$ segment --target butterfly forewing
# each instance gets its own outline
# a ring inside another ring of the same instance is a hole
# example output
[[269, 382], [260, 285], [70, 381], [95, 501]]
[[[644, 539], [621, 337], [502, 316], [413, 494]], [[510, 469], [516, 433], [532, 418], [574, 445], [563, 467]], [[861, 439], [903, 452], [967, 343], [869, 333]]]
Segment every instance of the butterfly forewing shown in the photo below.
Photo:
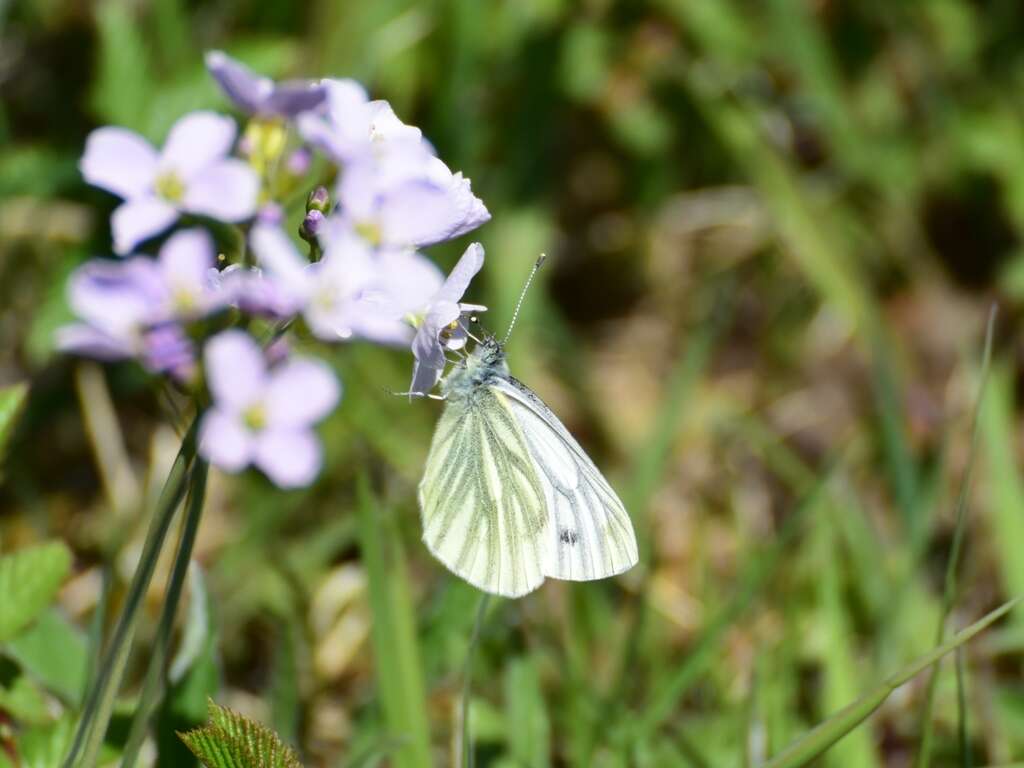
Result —
[[519, 421], [512, 413], [510, 399], [494, 388], [482, 387], [472, 399], [448, 403], [436, 428], [419, 493], [425, 542], [434, 555], [459, 576], [486, 591], [512, 597], [532, 591], [543, 581], [547, 550], [548, 521], [544, 491]]
[[621, 573], [636, 564], [638, 557], [635, 535], [630, 519], [621, 501], [588, 456], [549, 408], [526, 386], [513, 378], [497, 380], [492, 386], [506, 397], [511, 411], [522, 432], [528, 450], [541, 481], [549, 523], [544, 533], [544, 575], [560, 579], [579, 580], [599, 579]]

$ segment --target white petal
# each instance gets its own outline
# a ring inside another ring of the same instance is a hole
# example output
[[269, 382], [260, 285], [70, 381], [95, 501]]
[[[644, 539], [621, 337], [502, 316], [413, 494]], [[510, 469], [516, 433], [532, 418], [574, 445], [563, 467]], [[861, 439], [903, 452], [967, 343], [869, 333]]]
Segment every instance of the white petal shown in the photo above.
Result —
[[138, 197], [151, 188], [156, 176], [157, 154], [154, 148], [138, 134], [123, 128], [109, 126], [92, 131], [86, 141], [86, 147], [79, 166], [86, 182], [124, 198]]
[[238, 472], [251, 462], [255, 445], [253, 437], [241, 422], [236, 414], [228, 413], [217, 408], [212, 408], [203, 416], [198, 437], [198, 450], [200, 455], [219, 468], [228, 472]]
[[259, 180], [253, 169], [238, 159], [225, 159], [209, 165], [188, 180], [183, 207], [190, 212], [208, 216], [224, 222], [238, 222], [252, 217], [256, 212], [259, 187]]
[[240, 413], [257, 402], [263, 395], [267, 382], [266, 365], [262, 351], [250, 335], [240, 330], [226, 330], [211, 338], [206, 346], [204, 357], [207, 385], [217, 405], [232, 413]]
[[264, 399], [268, 426], [272, 427], [306, 427], [319, 421], [332, 411], [340, 399], [341, 387], [332, 369], [321, 361], [308, 358], [293, 358], [272, 370]]
[[140, 243], [165, 230], [177, 219], [179, 214], [173, 206], [155, 197], [140, 197], [123, 202], [112, 214], [111, 223], [115, 252], [122, 255], [129, 253]]
[[160, 159], [160, 171], [173, 171], [182, 181], [187, 182], [196, 173], [228, 155], [236, 135], [236, 125], [231, 118], [207, 111], [197, 111], [184, 116], [172, 126], [162, 151]]
[[293, 488], [307, 486], [314, 480], [322, 465], [321, 447], [314, 433], [310, 430], [295, 431], [283, 430], [267, 430], [259, 434], [256, 447], [255, 464], [280, 488]]

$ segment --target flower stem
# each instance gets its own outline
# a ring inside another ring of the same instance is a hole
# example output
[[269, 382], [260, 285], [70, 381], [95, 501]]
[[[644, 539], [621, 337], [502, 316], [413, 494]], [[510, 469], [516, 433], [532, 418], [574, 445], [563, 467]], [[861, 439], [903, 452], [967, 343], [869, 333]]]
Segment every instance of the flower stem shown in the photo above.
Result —
[[188, 569], [204, 505], [208, 465], [203, 459], [197, 459], [191, 472], [185, 521], [165, 595], [164, 604], [154, 646], [140, 697], [122, 758], [121, 768], [132, 768], [135, 762], [153, 712], [163, 695], [163, 686], [167, 656], [177, 610]]
[[63, 768], [88, 767], [94, 766], [112, 713], [115, 697], [126, 665], [139, 612], [153, 575], [158, 558], [177, 509], [180, 504], [190, 477], [196, 453], [196, 438], [198, 419], [196, 419], [187, 433], [162, 490], [147, 533], [140, 562], [131, 582], [123, 611], [116, 627], [98, 674], [90, 691], [70, 750], [63, 763]]

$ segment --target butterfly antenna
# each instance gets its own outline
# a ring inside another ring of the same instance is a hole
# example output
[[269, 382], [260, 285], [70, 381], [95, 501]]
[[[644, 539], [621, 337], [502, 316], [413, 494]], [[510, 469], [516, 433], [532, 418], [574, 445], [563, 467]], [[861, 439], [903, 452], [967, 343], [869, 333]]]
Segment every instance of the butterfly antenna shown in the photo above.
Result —
[[547, 258], [545, 254], [542, 253], [535, 263], [525, 283], [515, 307], [509, 327], [502, 342], [503, 345], [507, 343], [513, 329], [517, 321], [520, 311], [528, 290], [536, 274]]

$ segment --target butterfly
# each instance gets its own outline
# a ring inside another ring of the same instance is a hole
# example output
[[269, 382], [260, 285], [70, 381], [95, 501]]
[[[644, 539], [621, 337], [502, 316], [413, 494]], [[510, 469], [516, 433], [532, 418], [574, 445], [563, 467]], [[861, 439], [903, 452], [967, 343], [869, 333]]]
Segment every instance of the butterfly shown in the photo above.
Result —
[[573, 436], [534, 392], [510, 374], [502, 342], [487, 334], [441, 381], [441, 394], [446, 403], [433, 438], [419, 492], [424, 541], [429, 550], [454, 573], [484, 591], [508, 597], [520, 597], [539, 587], [546, 577], [578, 581], [596, 580], [622, 573], [638, 562], [637, 544], [630, 518], [621, 500]]

